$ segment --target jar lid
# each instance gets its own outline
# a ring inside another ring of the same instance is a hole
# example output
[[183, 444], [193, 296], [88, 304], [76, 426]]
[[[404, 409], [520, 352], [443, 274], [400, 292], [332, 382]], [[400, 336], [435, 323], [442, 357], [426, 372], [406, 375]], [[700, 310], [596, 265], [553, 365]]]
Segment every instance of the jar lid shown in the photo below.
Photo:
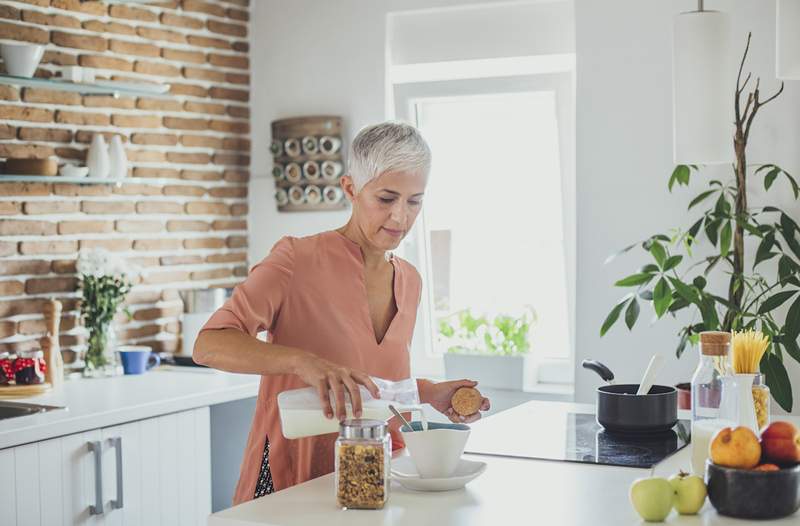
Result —
[[10, 355], [10, 353], [6, 351], [2, 352], [0, 352], [0, 360], [5, 359], [9, 359]]
[[385, 421], [370, 419], [348, 419], [340, 422], [340, 437], [347, 438], [380, 439], [385, 437], [387, 433], [387, 424]]
[[728, 354], [731, 342], [731, 333], [722, 331], [704, 331], [699, 334], [700, 338], [700, 350], [703, 355], [719, 356]]

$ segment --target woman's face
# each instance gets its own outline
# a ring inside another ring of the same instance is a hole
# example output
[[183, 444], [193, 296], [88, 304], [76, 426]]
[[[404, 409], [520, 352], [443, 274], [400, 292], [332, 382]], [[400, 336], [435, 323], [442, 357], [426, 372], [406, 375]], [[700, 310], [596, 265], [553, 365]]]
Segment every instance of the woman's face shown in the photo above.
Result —
[[410, 230], [421, 209], [426, 182], [426, 178], [422, 174], [399, 171], [385, 172], [368, 183], [356, 194], [352, 179], [348, 176], [342, 177], [342, 187], [353, 206], [352, 219], [370, 244], [379, 249], [394, 250]]

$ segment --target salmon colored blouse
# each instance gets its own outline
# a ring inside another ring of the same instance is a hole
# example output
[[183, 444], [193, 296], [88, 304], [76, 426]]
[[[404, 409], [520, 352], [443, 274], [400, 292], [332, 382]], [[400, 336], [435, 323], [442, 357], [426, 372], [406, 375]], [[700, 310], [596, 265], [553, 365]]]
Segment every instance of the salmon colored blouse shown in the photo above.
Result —
[[[268, 256], [252, 268], [246, 280], [236, 286], [230, 299], [212, 315], [202, 330], [234, 328], [253, 336], [264, 330], [268, 331], [268, 341], [309, 351], [340, 365], [363, 371], [370, 375], [392, 380], [410, 378], [409, 351], [421, 289], [421, 277], [410, 263], [393, 256], [394, 276], [393, 286], [397, 311], [380, 345], [376, 342], [369, 311], [362, 254], [359, 245], [334, 230], [311, 236], [300, 238], [285, 237], [277, 242]], [[253, 499], [267, 436], [270, 443], [269, 460], [275, 491], [330, 473], [334, 470], [334, 450], [335, 433], [292, 440], [282, 437], [276, 395], [285, 390], [306, 386], [296, 375], [262, 375], [255, 412], [234, 497], [234, 504]], [[393, 443], [401, 439], [394, 425]]]

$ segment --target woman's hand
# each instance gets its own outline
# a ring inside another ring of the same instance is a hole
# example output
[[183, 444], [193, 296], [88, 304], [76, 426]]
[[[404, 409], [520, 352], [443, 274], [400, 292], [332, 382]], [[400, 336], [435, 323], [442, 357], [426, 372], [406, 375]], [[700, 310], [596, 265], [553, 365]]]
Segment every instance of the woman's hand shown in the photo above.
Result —
[[359, 385], [364, 385], [373, 397], [380, 398], [379, 389], [367, 374], [335, 364], [308, 352], [303, 352], [296, 360], [294, 372], [303, 381], [317, 390], [326, 418], [333, 418], [333, 410], [330, 402], [329, 391], [333, 391], [336, 408], [336, 416], [340, 421], [346, 418], [345, 395], [345, 388], [349, 394], [352, 404], [354, 416], [358, 419], [362, 413], [362, 403]]
[[424, 386], [420, 384], [420, 394], [421, 402], [428, 403], [440, 412], [447, 416], [452, 422], [459, 423], [468, 423], [473, 422], [482, 417], [480, 411], [486, 411], [490, 409], [490, 402], [488, 398], [483, 398], [478, 412], [467, 416], [462, 416], [455, 412], [451, 404], [451, 400], [455, 392], [462, 387], [475, 387], [477, 382], [465, 379], [463, 380], [449, 381], [436, 383], [430, 382], [425, 382]]

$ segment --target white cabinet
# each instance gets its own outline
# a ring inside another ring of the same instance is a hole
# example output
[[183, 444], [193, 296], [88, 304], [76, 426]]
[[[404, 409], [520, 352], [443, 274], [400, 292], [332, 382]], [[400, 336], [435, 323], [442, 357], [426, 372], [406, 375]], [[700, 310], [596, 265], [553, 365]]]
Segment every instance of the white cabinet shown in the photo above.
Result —
[[211, 511], [210, 450], [209, 407], [197, 409], [85, 432], [21, 446], [0, 450], [0, 507], [3, 524], [47, 526], [90, 525], [203, 525]]

